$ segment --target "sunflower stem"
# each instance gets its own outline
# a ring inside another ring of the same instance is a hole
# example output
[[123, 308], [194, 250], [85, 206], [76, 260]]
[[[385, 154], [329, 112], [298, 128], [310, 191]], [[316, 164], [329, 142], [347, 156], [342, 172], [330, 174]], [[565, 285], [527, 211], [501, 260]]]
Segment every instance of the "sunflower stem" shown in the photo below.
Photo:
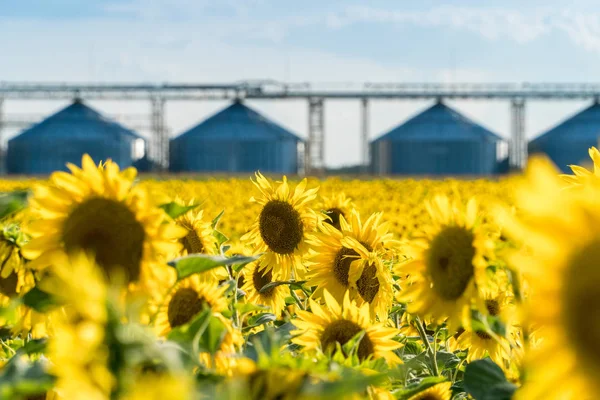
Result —
[[461, 367], [465, 360], [466, 359], [462, 359], [459, 363], [454, 371], [454, 372], [452, 376], [452, 383], [455, 383], [459, 372]]
[[432, 361], [432, 372], [434, 376], [439, 376], [439, 372], [437, 364], [435, 351], [433, 350], [422, 322], [419, 317], [415, 317], [414, 322], [417, 329], [421, 338], [425, 345], [429, 354], [430, 358]]
[[305, 307], [304, 305], [298, 296], [293, 289], [290, 288], [290, 292], [292, 296], [295, 300], [298, 305], [303, 311], [307, 309]]
[[[523, 296], [521, 288], [521, 282], [520, 277], [517, 270], [516, 271], [511, 268], [507, 268], [510, 272], [511, 278], [511, 282], [515, 298], [518, 304], [522, 305], [524, 302]], [[522, 324], [522, 327], [521, 327], [523, 335], [523, 340], [526, 347], [529, 341], [529, 334], [526, 324]]]

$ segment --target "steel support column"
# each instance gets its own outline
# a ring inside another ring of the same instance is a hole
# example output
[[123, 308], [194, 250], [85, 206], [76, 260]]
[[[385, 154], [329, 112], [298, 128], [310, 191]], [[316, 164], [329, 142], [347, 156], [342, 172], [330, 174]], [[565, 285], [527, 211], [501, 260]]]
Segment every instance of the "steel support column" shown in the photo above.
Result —
[[4, 114], [3, 110], [4, 102], [4, 98], [0, 96], [0, 173], [2, 174], [6, 173], [6, 159], [5, 155], [7, 150], [4, 145], [4, 133], [3, 131], [5, 123], [4, 122]]
[[367, 98], [363, 98], [361, 103], [362, 105], [362, 124], [361, 139], [362, 153], [361, 157], [362, 165], [362, 172], [366, 174], [369, 172], [370, 166], [369, 131], [369, 103]]
[[522, 98], [514, 98], [511, 102], [511, 139], [509, 151], [509, 163], [511, 168], [517, 169], [521, 169], [525, 167], [527, 160], [527, 144], [525, 134], [525, 100]]
[[168, 132], [165, 125], [165, 99], [161, 97], [151, 97], [151, 122], [152, 134], [150, 142], [149, 158], [154, 161], [163, 169], [167, 169], [169, 161], [169, 143]]
[[306, 160], [306, 170], [307, 174], [319, 174], [323, 172], [325, 168], [324, 155], [325, 125], [324, 122], [324, 100], [321, 98], [309, 98], [308, 122], [309, 126], [308, 145]]

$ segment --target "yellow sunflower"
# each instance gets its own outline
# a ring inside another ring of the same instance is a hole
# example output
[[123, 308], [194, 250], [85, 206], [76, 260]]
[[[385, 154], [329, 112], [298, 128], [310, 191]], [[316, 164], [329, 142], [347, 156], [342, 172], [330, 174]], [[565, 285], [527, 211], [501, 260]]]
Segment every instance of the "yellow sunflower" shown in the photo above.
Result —
[[595, 147], [591, 147], [589, 150], [589, 155], [593, 163], [593, 171], [590, 171], [580, 166], [574, 165], [569, 165], [574, 175], [561, 174], [560, 177], [566, 182], [572, 185], [577, 186], [583, 185], [591, 180], [596, 180], [600, 179], [600, 151]]
[[306, 190], [307, 180], [302, 180], [292, 192], [284, 175], [282, 183], [276, 188], [261, 174], [257, 172], [255, 185], [262, 195], [259, 199], [251, 198], [251, 202], [255, 202], [263, 206], [260, 214], [248, 233], [240, 239], [252, 245], [257, 253], [264, 253], [263, 259], [264, 267], [272, 270], [273, 275], [276, 280], [288, 280], [293, 276], [300, 278], [299, 274], [303, 274], [302, 258], [308, 249], [306, 242], [307, 235], [314, 230], [317, 222], [317, 215], [310, 207], [310, 202], [316, 198], [317, 188]]
[[12, 298], [23, 292], [26, 292], [34, 286], [35, 280], [32, 271], [25, 267], [25, 262], [20, 251], [20, 233], [11, 234], [12, 227], [7, 225], [0, 232], [0, 294]]
[[316, 286], [315, 297], [321, 297], [324, 290], [328, 291], [338, 302], [342, 301], [346, 292], [350, 290], [351, 300], [355, 300], [359, 304], [368, 303], [373, 314], [385, 319], [393, 300], [393, 284], [391, 270], [384, 262], [390, 259], [390, 249], [395, 243], [386, 223], [381, 223], [382, 213], [372, 214], [363, 224], [357, 211], [353, 209], [349, 217], [349, 222], [341, 215], [340, 220], [340, 229], [336, 229], [331, 224], [320, 223], [320, 232], [310, 239], [311, 249], [308, 265], [309, 269], [308, 275], [309, 285]]
[[368, 304], [358, 307], [355, 303], [350, 301], [349, 295], [345, 295], [342, 306], [335, 300], [331, 294], [326, 290], [322, 293], [325, 300], [325, 307], [321, 306], [313, 300], [309, 299], [311, 311], [297, 311], [298, 319], [294, 320], [294, 324], [298, 329], [292, 332], [292, 342], [305, 347], [303, 351], [319, 351], [326, 354], [336, 350], [336, 343], [342, 346], [362, 331], [366, 332], [358, 347], [357, 354], [360, 361], [383, 358], [391, 365], [401, 363], [400, 358], [393, 352], [402, 345], [392, 339], [399, 333], [396, 329], [387, 327], [381, 323], [371, 323]]
[[410, 397], [408, 400], [450, 400], [452, 396], [451, 386], [451, 382], [443, 382], [434, 385]]
[[196, 274], [183, 279], [175, 285], [163, 299], [159, 308], [155, 324], [157, 332], [160, 336], [164, 336], [170, 332], [173, 328], [183, 325], [191, 321], [207, 306], [211, 308], [213, 312], [220, 313], [228, 308], [227, 298], [225, 296], [226, 286], [219, 287], [215, 282], [205, 282]]
[[522, 218], [509, 228], [531, 248], [532, 256], [517, 254], [513, 261], [529, 279], [530, 291], [526, 312], [526, 321], [539, 328], [535, 333], [539, 343], [526, 358], [527, 379], [522, 389], [517, 392], [517, 399], [595, 399], [600, 389], [600, 341], [600, 320], [595, 317], [600, 311], [600, 268], [600, 210], [598, 203], [600, 188], [597, 184], [586, 185], [585, 190], [561, 192], [556, 169], [544, 159], [532, 159], [528, 167], [526, 184], [522, 185], [517, 192], [517, 204], [523, 212]]
[[[176, 219], [178, 225], [186, 229], [186, 235], [178, 240], [182, 245], [181, 255], [198, 254], [216, 254], [219, 252], [217, 239], [213, 234], [214, 230], [211, 226], [211, 222], [204, 220], [204, 210], [192, 209]], [[193, 200], [188, 205], [194, 205]]]
[[175, 255], [180, 247], [175, 240], [187, 233], [181, 228], [166, 221], [164, 211], [153, 206], [147, 193], [138, 187], [132, 187], [136, 172], [132, 167], [120, 172], [118, 165], [109, 160], [97, 167], [88, 155], [82, 157], [82, 168], [69, 164], [70, 173], [56, 172], [51, 175], [49, 184], [36, 186], [30, 205], [37, 219], [27, 226], [27, 231], [33, 238], [22, 250], [23, 255], [32, 261], [28, 268], [39, 269], [52, 265], [60, 255], [80, 250], [94, 253], [97, 264], [109, 275], [117, 274], [125, 277], [129, 282], [138, 281], [145, 282], [155, 271], [162, 269], [167, 257]]
[[471, 306], [475, 305], [483, 309], [477, 286], [485, 277], [486, 262], [485, 257], [494, 246], [477, 224], [478, 210], [474, 199], [469, 200], [464, 211], [458, 202], [451, 203], [448, 197], [438, 195], [426, 204], [431, 220], [431, 225], [422, 229], [421, 233], [413, 238], [406, 250], [410, 260], [397, 266], [397, 275], [407, 276], [403, 290], [398, 297], [398, 301], [407, 302], [409, 312], [427, 318], [431, 317], [434, 322], [441, 322], [447, 319], [451, 330], [455, 330], [462, 325], [467, 326], [471, 317]]
[[260, 260], [249, 264], [244, 269], [244, 283], [241, 288], [246, 294], [246, 302], [252, 304], [256, 304], [268, 306], [276, 316], [280, 316], [282, 311], [285, 306], [285, 299], [289, 292], [287, 286], [283, 285], [277, 286], [260, 293], [260, 290], [266, 285], [273, 282], [272, 270], [260, 268]]
[[[211, 226], [211, 222], [204, 219], [204, 211], [193, 209], [176, 219], [177, 224], [186, 230], [186, 235], [178, 240], [182, 244], [181, 256], [195, 254], [204, 254], [215, 255], [220, 253], [217, 239], [214, 235], [214, 230]], [[220, 281], [228, 278], [227, 272], [222, 268], [214, 268], [207, 273], [199, 274], [204, 279]], [[193, 205], [193, 200], [188, 204]]]
[[[469, 363], [474, 360], [481, 359], [488, 355], [495, 363], [504, 368], [505, 366], [505, 360], [510, 360], [515, 357], [510, 353], [509, 340], [503, 337], [499, 337], [500, 342], [483, 329], [474, 329], [471, 325], [466, 328], [459, 328], [458, 332], [449, 339], [449, 347], [452, 351], [461, 350], [469, 350], [466, 359]], [[514, 324], [515, 308], [506, 292], [497, 288], [495, 290], [488, 287], [481, 290], [482, 299], [485, 306], [485, 310], [488, 315], [499, 318], [504, 323], [506, 330], [506, 336], [511, 339], [515, 338], [517, 328]]]
[[48, 356], [52, 363], [51, 371], [57, 378], [56, 387], [62, 398], [75, 399], [82, 398], [99, 400], [108, 398], [114, 385], [115, 381], [107, 366], [109, 355], [109, 350], [105, 343], [105, 327], [107, 319], [107, 290], [101, 270], [94, 263], [92, 258], [76, 252], [70, 258], [58, 256], [52, 268], [52, 275], [40, 283], [42, 289], [61, 299], [66, 307], [53, 312], [53, 334], [49, 341]]
[[344, 217], [348, 219], [350, 216], [350, 212], [355, 208], [351, 198], [347, 197], [345, 193], [342, 192], [335, 195], [322, 197], [319, 209], [324, 213], [326, 217], [324, 221], [337, 229], [341, 229], [340, 217]]

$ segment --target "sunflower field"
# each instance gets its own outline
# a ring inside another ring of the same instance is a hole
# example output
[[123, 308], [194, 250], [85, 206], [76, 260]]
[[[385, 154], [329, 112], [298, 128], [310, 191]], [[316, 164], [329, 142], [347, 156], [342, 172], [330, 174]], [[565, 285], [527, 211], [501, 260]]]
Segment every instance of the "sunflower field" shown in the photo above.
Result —
[[68, 165], [69, 172], [55, 172], [46, 180], [0, 180], [0, 399], [176, 399], [402, 399], [407, 400], [496, 399], [597, 399], [600, 379], [600, 151], [591, 148], [594, 171], [572, 165], [573, 175], [561, 175], [547, 159], [533, 158], [524, 174], [493, 180], [293, 179], [279, 176], [220, 179], [162, 179], [138, 176], [136, 171], [84, 156], [80, 166]]

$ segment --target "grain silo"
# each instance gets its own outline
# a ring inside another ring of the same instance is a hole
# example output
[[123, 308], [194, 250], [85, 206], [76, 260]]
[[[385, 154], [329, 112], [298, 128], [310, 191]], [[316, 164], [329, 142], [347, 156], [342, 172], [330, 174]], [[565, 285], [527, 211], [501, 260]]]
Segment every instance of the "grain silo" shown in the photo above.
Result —
[[499, 158], [506, 145], [502, 138], [467, 118], [441, 102], [437, 103], [375, 140], [371, 144], [372, 171], [377, 174], [425, 175], [484, 175], [497, 173], [499, 163]]
[[579, 165], [591, 163], [588, 153], [589, 147], [593, 146], [598, 147], [600, 136], [600, 106], [596, 101], [592, 105], [560, 123], [531, 141], [528, 146], [528, 151], [530, 155], [538, 153], [546, 154], [562, 171], [572, 173], [568, 166], [575, 164]]
[[59, 170], [66, 170], [66, 163], [73, 163], [79, 166], [83, 154], [88, 153], [96, 163], [110, 158], [122, 168], [131, 166], [144, 143], [143, 137], [106, 118], [78, 99], [70, 105], [14, 137], [8, 141], [7, 160], [7, 172], [15, 174], [46, 174]]
[[236, 101], [231, 105], [170, 141], [170, 170], [176, 172], [251, 172], [256, 171], [293, 174], [298, 172], [298, 146], [303, 140], [240, 102]]

